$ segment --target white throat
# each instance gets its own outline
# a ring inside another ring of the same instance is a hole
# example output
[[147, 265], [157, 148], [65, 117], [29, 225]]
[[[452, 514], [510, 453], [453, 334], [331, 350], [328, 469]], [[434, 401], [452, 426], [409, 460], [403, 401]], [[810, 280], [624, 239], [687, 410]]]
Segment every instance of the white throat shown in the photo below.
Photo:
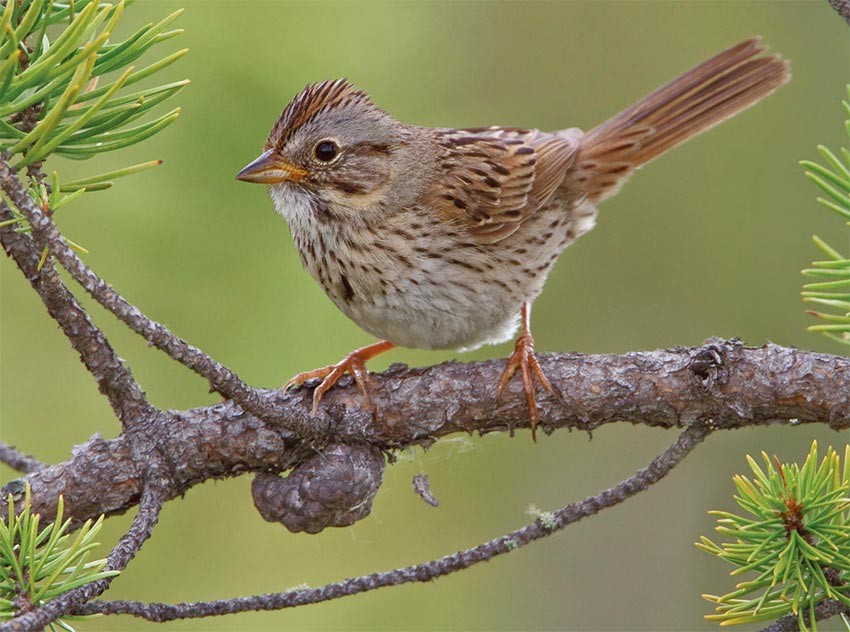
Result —
[[269, 186], [269, 191], [275, 209], [287, 222], [291, 226], [295, 223], [303, 222], [309, 218], [311, 211], [311, 205], [308, 195], [304, 192], [299, 190], [295, 187], [283, 184]]

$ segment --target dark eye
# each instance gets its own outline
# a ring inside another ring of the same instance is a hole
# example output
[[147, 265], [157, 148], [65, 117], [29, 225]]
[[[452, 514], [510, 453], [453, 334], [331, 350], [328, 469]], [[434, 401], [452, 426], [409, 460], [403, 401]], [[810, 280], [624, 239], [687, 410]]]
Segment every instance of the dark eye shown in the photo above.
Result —
[[316, 144], [314, 148], [314, 154], [317, 159], [324, 162], [329, 162], [337, 156], [339, 151], [339, 147], [335, 141], [329, 140], [323, 140]]

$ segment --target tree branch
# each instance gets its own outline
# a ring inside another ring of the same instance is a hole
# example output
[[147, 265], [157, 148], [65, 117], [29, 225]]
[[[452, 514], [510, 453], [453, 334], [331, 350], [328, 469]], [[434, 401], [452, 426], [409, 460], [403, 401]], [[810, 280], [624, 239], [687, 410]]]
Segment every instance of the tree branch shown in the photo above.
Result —
[[[158, 519], [164, 500], [164, 482], [152, 475], [141, 496], [139, 511], [130, 528], [109, 555], [106, 570], [123, 571], [149, 537]], [[0, 625], [0, 632], [26, 632], [42, 629], [65, 614], [103, 593], [109, 586], [114, 577], [107, 577], [68, 591], [44, 605], [22, 614]]]
[[690, 426], [681, 433], [675, 442], [649, 464], [616, 486], [597, 495], [568, 505], [557, 511], [543, 514], [531, 524], [477, 546], [431, 561], [385, 572], [374, 573], [311, 589], [298, 589], [285, 592], [215, 601], [174, 604], [146, 603], [130, 601], [105, 601], [86, 604], [75, 610], [79, 614], [128, 614], [159, 622], [177, 619], [206, 617], [250, 611], [275, 610], [323, 602], [386, 587], [415, 582], [427, 582], [510, 552], [559, 531], [569, 525], [622, 502], [659, 481], [695, 448], [712, 430], [706, 426]]
[[[829, 599], [821, 602], [815, 608], [815, 618], [819, 621], [827, 619], [840, 614], [850, 615], [850, 608], [836, 600]], [[762, 629], [761, 632], [798, 632], [800, 629], [798, 621], [798, 617], [794, 614], [789, 614], [779, 619]], [[808, 615], [805, 620], [810, 623]]]
[[[141, 388], [135, 380], [130, 370], [117, 355], [100, 329], [93, 324], [88, 315], [59, 277], [50, 260], [40, 267], [40, 250], [26, 234], [16, 232], [10, 224], [0, 228], [0, 244], [17, 265], [41, 299], [50, 315], [56, 320], [96, 382], [101, 393], [105, 395], [119, 420], [126, 426], [133, 420], [142, 419], [152, 414], [154, 410], [147, 401]], [[0, 222], [13, 218], [7, 205], [0, 201]]]
[[[430, 444], [441, 437], [458, 432], [496, 432], [527, 426], [527, 411], [518, 389], [499, 406], [494, 402], [502, 361], [451, 363], [411, 370], [396, 364], [383, 374], [373, 376], [375, 415], [361, 410], [359, 389], [346, 378], [327, 394], [314, 423], [314, 437], [307, 441], [280, 426], [264, 423], [232, 402], [182, 412], [168, 411], [150, 422], [144, 433], [123, 434], [109, 441], [96, 437], [76, 449], [72, 459], [26, 476], [32, 488], [33, 507], [45, 520], [52, 518], [59, 494], [64, 494], [69, 515], [79, 521], [104, 514], [120, 514], [134, 506], [144, 485], [141, 464], [161, 454], [168, 467], [167, 498], [174, 498], [205, 479], [237, 476], [247, 471], [278, 472], [297, 467], [331, 444], [365, 445], [384, 450]], [[562, 399], [540, 394], [541, 429], [549, 434], [557, 428], [575, 428], [590, 431], [604, 424], [622, 420], [670, 429], [705, 422], [715, 429], [729, 429], [777, 423], [825, 423], [837, 431], [850, 427], [850, 359], [771, 345], [748, 349], [739, 342], [713, 342], [701, 347], [615, 355], [556, 355], [540, 357], [543, 369], [563, 394]], [[311, 405], [311, 389], [302, 387], [288, 393], [270, 392], [268, 396], [278, 418], [307, 415]], [[0, 498], [0, 513], [6, 504]]]
[[[136, 333], [172, 358], [208, 380], [212, 388], [262, 419], [271, 420], [275, 419], [276, 410], [269, 403], [262, 391], [248, 386], [236, 374], [172, 333], [164, 326], [150, 319], [125, 299], [86, 265], [67, 244], [51, 218], [37, 207], [18, 178], [14, 168], [10, 166], [6, 155], [0, 161], [0, 186], [31, 225], [34, 236], [48, 247], [50, 252], [80, 285], [100, 304]], [[309, 434], [308, 416], [287, 418], [285, 423], [294, 430]], [[284, 423], [282, 419], [277, 419], [278, 423]]]
[[828, 0], [830, 4], [841, 17], [850, 25], [850, 0]]
[[0, 441], [0, 461], [12, 468], [23, 473], [32, 473], [43, 469], [48, 466], [31, 456], [27, 455], [11, 445], [4, 442]]

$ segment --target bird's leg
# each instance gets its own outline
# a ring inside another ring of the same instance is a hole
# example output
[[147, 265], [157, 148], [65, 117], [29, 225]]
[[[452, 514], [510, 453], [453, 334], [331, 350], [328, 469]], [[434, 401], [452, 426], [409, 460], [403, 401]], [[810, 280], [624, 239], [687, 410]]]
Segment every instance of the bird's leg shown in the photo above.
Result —
[[283, 388], [284, 392], [293, 386], [299, 385], [310, 379], [317, 378], [322, 378], [322, 382], [314, 391], [313, 398], [312, 415], [316, 414], [319, 403], [324, 395], [346, 372], [350, 373], [363, 393], [365, 406], [372, 409], [372, 405], [367, 383], [368, 375], [365, 364], [370, 359], [395, 347], [388, 341], [381, 341], [355, 350], [349, 354], [339, 363], [310, 371], [299, 373], [288, 381]]
[[516, 342], [514, 352], [507, 361], [506, 366], [499, 380], [497, 394], [497, 402], [502, 400], [504, 389], [517, 370], [521, 371], [523, 389], [527, 403], [532, 434], [532, 438], [536, 443], [536, 428], [539, 422], [539, 415], [536, 402], [533, 378], [536, 377], [542, 386], [552, 394], [556, 394], [556, 390], [546, 376], [534, 354], [534, 342], [530, 327], [530, 318], [531, 304], [527, 302], [522, 305], [521, 315], [522, 319], [522, 332]]

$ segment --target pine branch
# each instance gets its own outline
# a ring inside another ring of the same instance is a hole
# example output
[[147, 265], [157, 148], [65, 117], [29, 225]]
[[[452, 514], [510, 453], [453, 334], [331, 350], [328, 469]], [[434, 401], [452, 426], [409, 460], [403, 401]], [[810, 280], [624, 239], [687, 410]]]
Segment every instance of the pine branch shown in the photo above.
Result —
[[[817, 621], [825, 620], [842, 613], [846, 615], [850, 616], [850, 606], [845, 605], [835, 600], [826, 600], [816, 606], [815, 611], [815, 617]], [[779, 619], [762, 629], [761, 632], [798, 632], [800, 629], [797, 615], [791, 614]]]
[[10, 467], [23, 473], [32, 473], [43, 469], [48, 466], [31, 456], [25, 454], [13, 446], [4, 442], [0, 441], [0, 462], [4, 463]]
[[[413, 370], [396, 365], [383, 374], [372, 376], [377, 410], [374, 417], [360, 408], [360, 391], [347, 378], [328, 393], [314, 422], [313, 436], [307, 441], [281, 426], [264, 422], [230, 402], [182, 412], [166, 411], [139, 430], [107, 441], [96, 436], [77, 449], [72, 459], [25, 477], [32, 487], [33, 509], [49, 519], [61, 492], [65, 497], [70, 517], [80, 521], [103, 514], [120, 514], [134, 506], [144, 486], [143, 464], [159, 459], [168, 464], [166, 498], [175, 498], [205, 480], [257, 472], [279, 472], [298, 468], [333, 445], [368, 446], [381, 450], [430, 445], [439, 438], [458, 432], [501, 432], [528, 427], [524, 401], [516, 385], [502, 406], [495, 403], [495, 387], [504, 363], [500, 361], [447, 364]], [[622, 420], [656, 427], [673, 428], [704, 423], [718, 430], [773, 424], [827, 423], [834, 431], [850, 428], [850, 359], [777, 346], [747, 348], [736, 342], [712, 342], [703, 347], [614, 355], [544, 355], [541, 366], [564, 397], [540, 396], [541, 430], [547, 433], [564, 428], [587, 430]], [[268, 392], [275, 419], [306, 417], [311, 406], [311, 389], [301, 388], [289, 393]], [[329, 481], [328, 495], [337, 490]]]
[[[116, 415], [125, 426], [133, 421], [149, 417], [154, 412], [130, 370], [117, 355], [102, 332], [93, 323], [86, 312], [67, 288], [50, 262], [41, 265], [41, 251], [27, 234], [15, 231], [11, 225], [0, 226], [0, 242], [8, 255], [14, 260], [43, 302], [48, 312], [58, 323], [98, 385], [99, 390], [107, 397]], [[13, 215], [5, 203], [0, 202], [0, 224]]]
[[673, 444], [647, 466], [609, 490], [564, 507], [559, 510], [542, 514], [531, 524], [479, 545], [438, 559], [390, 571], [374, 573], [314, 588], [214, 601], [175, 604], [147, 603], [132, 601], [105, 601], [89, 603], [77, 609], [76, 614], [128, 614], [158, 622], [178, 619], [208, 617], [250, 611], [276, 610], [328, 601], [382, 588], [416, 582], [426, 582], [457, 572], [515, 550], [553, 534], [582, 519], [623, 502], [662, 479], [696, 447], [711, 431], [707, 426], [691, 426], [684, 430]]
[[830, 4], [841, 17], [850, 25], [850, 0], [828, 0]]
[[[147, 485], [142, 493], [138, 512], [130, 528], [110, 554], [105, 571], [122, 571], [135, 556], [150, 535], [158, 519], [164, 500], [163, 487], [155, 476], [149, 476]], [[0, 625], [0, 632], [26, 632], [42, 629], [59, 618], [104, 592], [109, 586], [113, 578], [109, 576], [92, 582], [66, 592], [44, 605], [22, 614]]]
[[[233, 372], [217, 362], [203, 352], [170, 332], [166, 327], [150, 319], [117, 292], [86, 265], [73, 251], [61, 234], [52, 219], [35, 204], [18, 178], [15, 169], [10, 166], [9, 157], [4, 154], [0, 160], [0, 186], [29, 223], [36, 239], [47, 246], [51, 254], [94, 299], [152, 345], [163, 351], [172, 358], [208, 380], [212, 389], [237, 402], [246, 410], [265, 420], [278, 420], [274, 407], [269, 404], [268, 397], [260, 390], [247, 385]], [[286, 419], [289, 427], [306, 435], [311, 434], [309, 415]]]

